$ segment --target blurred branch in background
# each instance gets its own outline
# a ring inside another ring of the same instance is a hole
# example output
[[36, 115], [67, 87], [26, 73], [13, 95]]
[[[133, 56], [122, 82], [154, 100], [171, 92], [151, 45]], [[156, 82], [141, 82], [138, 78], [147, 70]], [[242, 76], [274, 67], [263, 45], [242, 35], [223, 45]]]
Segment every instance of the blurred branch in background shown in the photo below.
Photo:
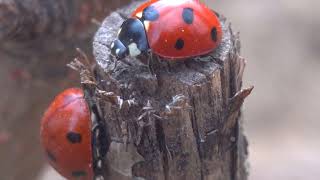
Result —
[[90, 21], [94, 18], [99, 21], [112, 10], [130, 1], [131, 0], [14, 0], [0, 0], [0, 82], [1, 86], [0, 91], [0, 169], [0, 179], [9, 180], [34, 180], [43, 164], [43, 153], [40, 149], [39, 144], [39, 122], [41, 116], [48, 104], [59, 91], [78, 82], [78, 75], [69, 70], [65, 65], [73, 59], [76, 46], [87, 52], [91, 52], [91, 40], [95, 31], [98, 27]]
[[52, 35], [60, 37], [63, 35], [70, 35], [74, 33], [77, 33], [82, 30], [87, 29], [88, 25], [93, 17], [100, 19], [110, 10], [123, 4], [125, 1], [121, 1], [86, 0], [27, 0], [2, 0], [0, 3], [0, 40], [30, 40], [43, 36], [47, 37]]

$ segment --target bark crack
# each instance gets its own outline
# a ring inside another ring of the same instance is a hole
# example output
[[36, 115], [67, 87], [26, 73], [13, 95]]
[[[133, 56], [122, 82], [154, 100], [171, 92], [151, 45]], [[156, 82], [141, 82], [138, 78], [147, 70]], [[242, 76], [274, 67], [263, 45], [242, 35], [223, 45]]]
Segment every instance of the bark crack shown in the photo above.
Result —
[[167, 150], [166, 144], [165, 135], [161, 121], [162, 120], [156, 120], [155, 122], [156, 134], [157, 142], [158, 140], [159, 149], [162, 155], [163, 163], [163, 168], [164, 176], [165, 180], [169, 180], [169, 160]]
[[204, 179], [203, 170], [203, 149], [201, 144], [201, 140], [198, 126], [197, 122], [195, 106], [195, 102], [193, 97], [191, 91], [190, 87], [189, 90], [189, 97], [192, 97], [190, 100], [191, 104], [191, 106], [194, 108], [191, 111], [191, 123], [194, 135], [196, 139], [197, 146], [201, 169], [200, 172], [201, 177], [199, 178], [202, 180]]

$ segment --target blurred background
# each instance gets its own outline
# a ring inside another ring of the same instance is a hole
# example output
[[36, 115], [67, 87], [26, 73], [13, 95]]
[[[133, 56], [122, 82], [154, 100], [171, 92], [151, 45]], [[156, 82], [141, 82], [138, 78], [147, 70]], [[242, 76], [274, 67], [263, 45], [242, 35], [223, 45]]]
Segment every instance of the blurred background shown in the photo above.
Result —
[[314, 0], [237, 0], [209, 1], [213, 7], [224, 14], [232, 23], [234, 30], [241, 32], [242, 54], [247, 60], [247, 65], [244, 79], [245, 85], [255, 85], [253, 93], [246, 101], [244, 106], [245, 128], [249, 140], [250, 180], [314, 180], [319, 179], [320, 173], [320, 143], [319, 139], [320, 115], [317, 111], [320, 107], [320, 37], [318, 33], [320, 29], [320, 12], [317, 7], [320, 7], [320, 1]]
[[[232, 24], [234, 30], [241, 32], [242, 54], [247, 60], [244, 82], [244, 86], [255, 85], [253, 93], [246, 101], [244, 106], [245, 128], [249, 141], [250, 180], [317, 180], [320, 176], [320, 142], [318, 138], [320, 125], [320, 115], [317, 111], [320, 104], [320, 37], [318, 33], [320, 29], [320, 1], [314, 0], [231, 0], [218, 1], [214, 0], [207, 0], [206, 3], [227, 17]], [[23, 87], [20, 83], [12, 84], [2, 78], [1, 87], [1, 94], [5, 94], [15, 88], [17, 96], [13, 97], [1, 97], [0, 115], [0, 178], [2, 169], [14, 173], [8, 176], [6, 180], [20, 180], [23, 176], [27, 177], [25, 171], [34, 174], [27, 179], [50, 180], [63, 180], [49, 167], [42, 168], [41, 172], [37, 171], [43, 166], [43, 160], [37, 143], [38, 133], [38, 119], [25, 119], [22, 115], [16, 118], [25, 123], [22, 128], [20, 123], [7, 122], [8, 116], [13, 116], [18, 113], [9, 110], [13, 108], [28, 113], [31, 109], [19, 109], [19, 104], [13, 99], [26, 97], [18, 94], [29, 87], [26, 83]], [[30, 154], [19, 157], [14, 157], [6, 164], [2, 159], [4, 149], [8, 149], [12, 151], [27, 147]], [[40, 85], [33, 85], [43, 88], [42, 92], [50, 91], [50, 94], [38, 101], [44, 104], [48, 104], [55, 93], [70, 85], [70, 82], [63, 83], [59, 86], [45, 88]], [[6, 60], [1, 59], [0, 72], [1, 77], [11, 77], [11, 70], [16, 68], [18, 62], [10, 68], [3, 69], [5, 63], [9, 64], [10, 59]], [[35, 139], [32, 143], [24, 142], [22, 136], [27, 136]], [[42, 111], [34, 111], [34, 117], [41, 117]], [[29, 78], [28, 74], [17, 71], [13, 75], [17, 74]], [[28, 157], [32, 163], [35, 158], [38, 165], [28, 164]], [[29, 132], [33, 135], [28, 136], [24, 134]], [[31, 97], [31, 92], [27, 95]]]

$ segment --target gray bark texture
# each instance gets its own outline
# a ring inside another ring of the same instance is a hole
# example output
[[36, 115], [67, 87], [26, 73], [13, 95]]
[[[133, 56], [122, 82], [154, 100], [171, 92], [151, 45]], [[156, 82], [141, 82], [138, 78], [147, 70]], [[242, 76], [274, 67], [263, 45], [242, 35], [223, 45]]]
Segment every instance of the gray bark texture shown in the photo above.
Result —
[[[239, 35], [233, 32], [229, 24], [224, 17], [220, 17], [223, 30], [223, 39], [221, 45], [213, 52], [204, 57], [174, 62], [152, 55], [136, 59], [130, 58], [125, 59], [126, 63], [122, 62], [117, 62], [110, 55], [109, 46], [116, 36], [117, 32], [125, 17], [129, 15], [141, 2], [133, 2], [129, 6], [116, 11], [106, 18], [95, 36], [93, 46], [95, 57], [98, 65], [91, 75], [82, 72], [82, 83], [96, 85], [90, 86], [95, 92], [91, 97], [101, 109], [110, 137], [112, 141], [110, 145], [106, 163], [108, 167], [105, 174], [121, 179], [174, 180], [246, 180], [248, 175], [246, 165], [248, 144], [241, 125], [241, 106], [245, 98], [250, 94], [253, 87], [241, 90], [243, 72], [245, 65], [245, 60], [239, 55], [240, 47]], [[150, 73], [148, 66], [140, 62], [145, 62], [147, 58], [151, 58], [154, 74]]]

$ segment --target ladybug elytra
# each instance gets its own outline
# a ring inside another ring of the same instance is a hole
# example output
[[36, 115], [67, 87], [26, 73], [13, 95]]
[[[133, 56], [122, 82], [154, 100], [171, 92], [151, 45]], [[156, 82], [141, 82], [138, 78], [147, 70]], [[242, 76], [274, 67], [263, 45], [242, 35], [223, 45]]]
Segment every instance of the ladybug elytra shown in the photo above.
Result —
[[[84, 97], [84, 94], [82, 90], [77, 88], [71, 88], [64, 91], [57, 96], [46, 111], [41, 121], [41, 129], [40, 131], [41, 143], [47, 156], [49, 162], [61, 175], [70, 180], [103, 180], [102, 172], [103, 161], [106, 151], [107, 143], [103, 143], [107, 138], [103, 135], [104, 129], [100, 126], [94, 113], [90, 113], [89, 107]], [[98, 130], [100, 134], [96, 135]], [[99, 124], [94, 126], [91, 124]]]
[[220, 44], [222, 37], [222, 31], [219, 19], [216, 13], [197, 0], [152, 0], [145, 3], [139, 7], [133, 12], [131, 17], [124, 21], [118, 33], [117, 39], [112, 42], [111, 47], [111, 53], [119, 59], [129, 56], [135, 57], [150, 50], [154, 53], [161, 57], [171, 59], [182, 59], [204, 55], [213, 51]]

